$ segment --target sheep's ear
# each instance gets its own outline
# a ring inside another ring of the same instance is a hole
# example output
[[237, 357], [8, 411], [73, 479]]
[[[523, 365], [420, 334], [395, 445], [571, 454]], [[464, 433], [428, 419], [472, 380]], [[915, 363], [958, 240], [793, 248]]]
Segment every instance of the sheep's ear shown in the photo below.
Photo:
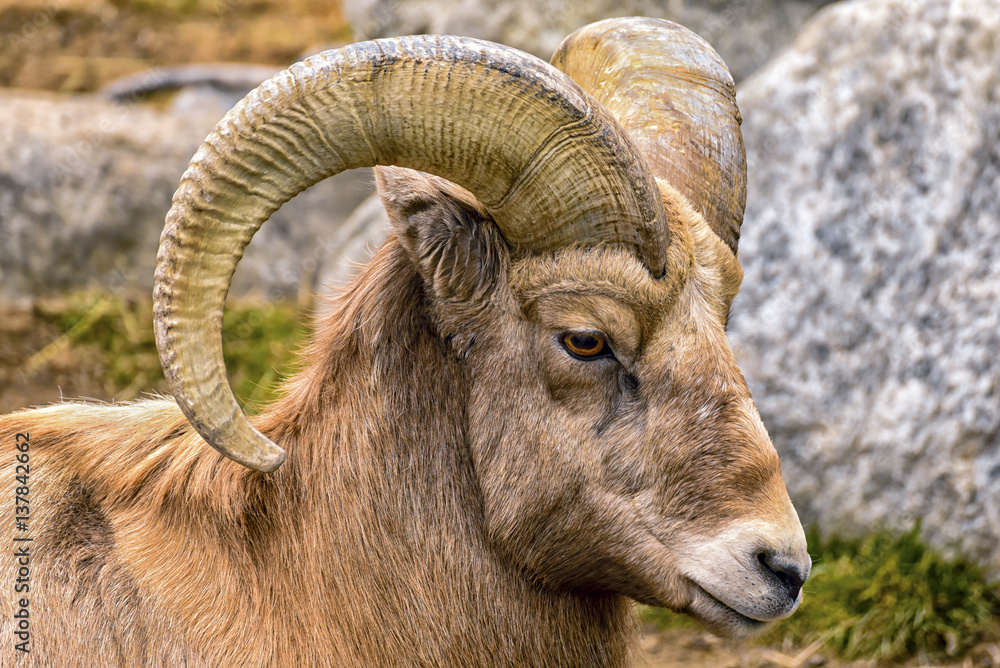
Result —
[[489, 214], [471, 193], [445, 179], [408, 169], [392, 167], [376, 168], [376, 182], [393, 229], [404, 245], [425, 281], [439, 299], [457, 302], [483, 299], [496, 284], [506, 253], [505, 243]]

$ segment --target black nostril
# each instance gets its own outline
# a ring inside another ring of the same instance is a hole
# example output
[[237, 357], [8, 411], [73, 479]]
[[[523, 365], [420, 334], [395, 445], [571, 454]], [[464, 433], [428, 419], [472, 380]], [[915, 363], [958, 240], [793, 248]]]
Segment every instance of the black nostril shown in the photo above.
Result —
[[795, 599], [803, 585], [806, 575], [801, 572], [801, 566], [785, 556], [768, 552], [759, 552], [758, 561], [766, 570], [771, 572], [787, 589], [790, 598]]

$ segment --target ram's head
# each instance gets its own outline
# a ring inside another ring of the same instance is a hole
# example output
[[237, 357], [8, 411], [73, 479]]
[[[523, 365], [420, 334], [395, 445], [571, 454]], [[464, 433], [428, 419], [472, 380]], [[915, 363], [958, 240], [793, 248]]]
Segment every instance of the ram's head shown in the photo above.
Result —
[[[227, 385], [219, 336], [223, 303], [237, 261], [253, 233], [283, 201], [324, 177], [354, 167], [381, 165], [379, 185], [396, 234], [388, 243], [404, 254], [420, 293], [427, 330], [456, 369], [464, 444], [474, 467], [486, 541], [534, 580], [559, 588], [628, 595], [640, 601], [690, 612], [720, 631], [743, 634], [794, 611], [810, 567], [802, 530], [786, 493], [775, 453], [725, 338], [725, 321], [743, 275], [735, 254], [745, 198], [745, 161], [732, 80], [715, 51], [691, 33], [669, 22], [631, 19], [597, 23], [569, 37], [554, 57], [554, 66], [490, 43], [447, 37], [416, 37], [365, 43], [311, 58], [263, 84], [224, 119], [195, 157], [178, 191], [163, 238], [157, 274], [156, 327], [167, 377], [185, 414], [209, 443], [239, 463], [267, 472], [281, 465], [285, 453], [246, 422]], [[421, 392], [421, 378], [414, 377], [392, 391]], [[416, 324], [384, 322], [386, 332]]]

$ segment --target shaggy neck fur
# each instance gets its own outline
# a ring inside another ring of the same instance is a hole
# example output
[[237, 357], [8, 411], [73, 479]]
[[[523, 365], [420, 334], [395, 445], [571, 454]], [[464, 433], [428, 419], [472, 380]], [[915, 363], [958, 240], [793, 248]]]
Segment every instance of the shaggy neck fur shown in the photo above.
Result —
[[547, 591], [529, 582], [491, 549], [483, 535], [482, 503], [464, 431], [469, 380], [456, 353], [439, 338], [427, 316], [421, 284], [402, 248], [391, 241], [318, 329], [319, 337], [307, 354], [307, 371], [290, 383], [288, 396], [259, 423], [263, 431], [288, 450], [289, 460], [274, 478], [281, 497], [299, 504], [301, 510], [286, 516], [303, 518], [296, 537], [319, 542], [288, 551], [280, 544], [274, 558], [301, 552], [327, 555], [316, 569], [304, 570], [307, 557], [287, 561], [287, 571], [299, 576], [280, 598], [303, 602], [302, 610], [328, 610], [324, 619], [288, 621], [317, 627], [317, 638], [330, 637], [332, 653], [341, 644], [336, 635], [351, 639], [344, 661], [375, 665], [623, 665], [629, 624], [629, 606], [623, 599]]

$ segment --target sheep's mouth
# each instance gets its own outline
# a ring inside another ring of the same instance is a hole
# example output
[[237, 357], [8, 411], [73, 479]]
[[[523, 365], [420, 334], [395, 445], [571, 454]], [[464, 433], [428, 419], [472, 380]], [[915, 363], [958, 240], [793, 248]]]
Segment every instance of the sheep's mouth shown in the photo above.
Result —
[[690, 581], [693, 595], [691, 602], [685, 611], [713, 631], [721, 635], [743, 638], [757, 634], [766, 628], [770, 622], [756, 619], [737, 610], [710, 593], [696, 582]]

